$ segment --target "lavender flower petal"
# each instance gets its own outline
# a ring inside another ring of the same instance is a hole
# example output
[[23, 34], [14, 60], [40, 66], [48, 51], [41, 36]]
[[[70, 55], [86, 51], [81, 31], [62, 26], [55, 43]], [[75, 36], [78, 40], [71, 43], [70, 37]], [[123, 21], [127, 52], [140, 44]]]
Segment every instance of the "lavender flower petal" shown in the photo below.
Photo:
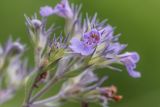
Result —
[[128, 70], [129, 75], [135, 78], [137, 78], [141, 77], [141, 74], [133, 69], [137, 68], [136, 67], [136, 63], [138, 62], [140, 58], [138, 54], [139, 53], [133, 52], [129, 52], [131, 53], [126, 53], [118, 56], [120, 56], [120, 61], [125, 65], [127, 70]]
[[73, 18], [73, 12], [68, 2], [68, 0], [63, 0], [58, 4], [56, 5], [54, 9], [54, 13], [61, 17], [71, 19]]
[[69, 46], [73, 51], [75, 53], [80, 53], [81, 55], [85, 55], [86, 56], [92, 54], [92, 53], [94, 50], [92, 47], [84, 44], [82, 40], [81, 42], [78, 38], [72, 38], [70, 42], [72, 44]]
[[127, 45], [121, 44], [117, 42], [118, 43], [110, 43], [106, 51], [107, 53], [117, 55], [123, 50], [127, 47], [125, 46]]
[[44, 17], [46, 17], [52, 15], [54, 11], [53, 12], [53, 8], [49, 6], [44, 6], [46, 7], [41, 7], [40, 10], [40, 15]]

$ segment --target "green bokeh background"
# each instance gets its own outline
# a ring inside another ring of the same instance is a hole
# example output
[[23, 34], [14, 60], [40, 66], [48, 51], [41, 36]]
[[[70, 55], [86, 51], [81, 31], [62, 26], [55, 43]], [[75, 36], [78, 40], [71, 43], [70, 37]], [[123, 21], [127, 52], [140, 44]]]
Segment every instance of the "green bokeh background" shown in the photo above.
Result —
[[[99, 72], [103, 74], [107, 74], [111, 77], [105, 84], [112, 84], [116, 85], [119, 89], [119, 93], [123, 95], [124, 99], [120, 102], [116, 103], [111, 103], [109, 107], [160, 107], [160, 0], [71, 0], [72, 2], [79, 3], [83, 3], [83, 13], [87, 12], [92, 16], [96, 11], [98, 14], [100, 19], [108, 18], [108, 23], [116, 27], [117, 27], [116, 32], [122, 33], [120, 41], [128, 44], [127, 51], [136, 51], [141, 55], [141, 60], [138, 64], [137, 68], [142, 74], [142, 78], [138, 79], [134, 79], [128, 76], [127, 71], [124, 70], [122, 73], [112, 72], [107, 69]], [[50, 5], [54, 6], [59, 0], [0, 0], [0, 43], [4, 43], [11, 34], [15, 38], [19, 37], [24, 42], [27, 44], [28, 48], [27, 54], [31, 56], [32, 54], [30, 48], [30, 44], [28, 38], [26, 34], [26, 30], [24, 22], [24, 13], [30, 16], [34, 14], [34, 12], [38, 12], [40, 7], [46, 5]], [[5, 104], [0, 106], [1, 107], [19, 107], [23, 100], [24, 94], [23, 89], [17, 93], [16, 97], [12, 100]], [[64, 107], [70, 107], [81, 106], [77, 104], [69, 104], [64, 105]], [[52, 23], [54, 19], [62, 23], [61, 19], [50, 17]], [[92, 105], [92, 106], [96, 107], [96, 105]]]

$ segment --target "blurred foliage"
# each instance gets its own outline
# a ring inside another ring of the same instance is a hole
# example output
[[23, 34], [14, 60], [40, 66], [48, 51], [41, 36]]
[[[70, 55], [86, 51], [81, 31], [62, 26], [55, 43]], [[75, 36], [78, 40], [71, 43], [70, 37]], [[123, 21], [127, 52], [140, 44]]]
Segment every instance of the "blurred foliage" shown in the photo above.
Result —
[[[116, 103], [112, 102], [109, 107], [160, 107], [160, 103], [158, 102], [160, 98], [160, 65], [159, 67], [160, 61], [160, 29], [160, 13], [159, 15], [160, 7], [160, 0], [69, 0], [72, 2], [79, 3], [83, 4], [83, 16], [87, 11], [92, 16], [96, 11], [101, 19], [107, 18], [109, 23], [110, 24], [116, 27], [116, 33], [122, 33], [121, 39], [120, 39], [122, 43], [128, 43], [128, 51], [137, 51], [141, 56], [141, 60], [138, 65], [137, 70], [142, 71], [142, 78], [138, 79], [134, 79], [128, 76], [127, 71], [123, 70], [122, 73], [110, 71], [109, 69], [104, 69], [99, 71], [100, 75], [108, 74], [110, 78], [106, 81], [106, 85], [112, 84], [116, 85], [119, 89], [119, 93], [123, 95], [124, 99], [120, 102]], [[38, 13], [40, 7], [45, 5], [49, 5], [54, 6], [59, 0], [0, 0], [0, 44], [3, 44], [9, 37], [9, 35], [13, 35], [13, 38], [19, 38], [27, 44], [28, 50], [26, 55], [32, 56], [31, 46], [27, 35], [25, 26], [24, 21], [24, 13], [30, 16], [34, 14], [35, 12]], [[17, 95], [14, 99], [5, 104], [0, 106], [1, 107], [19, 107], [23, 101], [24, 93], [24, 89], [22, 89]], [[49, 20], [49, 24], [54, 21], [63, 25], [62, 19], [56, 18], [51, 16]], [[63, 107], [68, 107], [81, 106], [77, 104], [72, 104], [68, 103]], [[33, 62], [32, 60], [29, 61]]]

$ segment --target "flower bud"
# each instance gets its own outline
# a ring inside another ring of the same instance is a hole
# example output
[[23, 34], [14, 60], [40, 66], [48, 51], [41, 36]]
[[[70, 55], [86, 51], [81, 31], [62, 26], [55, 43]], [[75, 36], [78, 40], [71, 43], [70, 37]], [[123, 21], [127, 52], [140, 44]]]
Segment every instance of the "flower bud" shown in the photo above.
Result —
[[24, 45], [23, 45], [18, 41], [13, 42], [12, 39], [9, 39], [4, 49], [4, 54], [9, 56], [13, 56], [21, 54], [23, 51], [24, 53], [25, 47]]
[[53, 8], [49, 6], [44, 6], [46, 7], [41, 7], [40, 10], [40, 15], [44, 17], [45, 17], [49, 16], [53, 14]]
[[42, 26], [42, 22], [40, 20], [36, 19], [32, 19], [31, 22], [33, 26], [34, 29], [38, 29]]
[[70, 79], [64, 83], [62, 88], [60, 92], [61, 93], [63, 93], [64, 98], [70, 97], [73, 96], [78, 96], [80, 93], [81, 95], [85, 88], [86, 89], [88, 86], [89, 88], [89, 85], [97, 81], [98, 79], [96, 75], [89, 69], [86, 70], [77, 76], [75, 77]]
[[101, 88], [100, 87], [99, 91], [101, 95], [107, 97], [105, 98], [111, 99], [116, 101], [120, 101], [122, 98], [122, 96], [120, 95], [116, 95], [117, 93], [117, 88], [116, 87], [112, 85], [113, 86]]

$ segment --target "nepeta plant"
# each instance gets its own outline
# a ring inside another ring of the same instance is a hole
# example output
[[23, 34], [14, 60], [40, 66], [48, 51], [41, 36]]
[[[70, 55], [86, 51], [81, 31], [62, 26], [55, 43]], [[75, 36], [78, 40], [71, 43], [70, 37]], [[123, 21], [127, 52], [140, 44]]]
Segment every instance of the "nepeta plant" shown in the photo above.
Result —
[[[89, 103], [96, 103], [101, 105], [104, 107], [108, 106], [108, 101], [118, 101], [122, 99], [123, 96], [117, 95], [117, 88], [114, 86], [109, 86], [101, 87], [102, 83], [109, 77], [106, 76], [102, 77], [98, 77], [96, 74], [98, 73], [97, 69], [102, 68], [109, 68], [113, 70], [121, 70], [113, 65], [114, 64], [120, 64], [125, 66], [130, 76], [136, 78], [140, 78], [141, 74], [135, 70], [136, 64], [139, 60], [139, 55], [135, 52], [129, 52], [121, 53], [126, 48], [126, 44], [120, 44], [118, 40], [121, 35], [114, 35], [114, 28], [106, 23], [106, 21], [101, 21], [97, 20], [97, 13], [91, 18], [87, 15], [85, 19], [82, 19], [80, 12], [82, 6], [70, 5], [67, 0], [63, 0], [54, 7], [47, 6], [40, 8], [40, 14], [42, 18], [38, 19], [36, 15], [31, 18], [25, 16], [26, 20], [26, 25], [28, 30], [29, 38], [33, 45], [35, 62], [34, 67], [29, 68], [26, 60], [24, 60], [23, 55], [26, 50], [26, 46], [22, 44], [18, 41], [14, 41], [10, 38], [4, 46], [0, 46], [0, 104], [5, 102], [14, 97], [15, 93], [22, 87], [25, 86], [26, 92], [25, 100], [22, 106], [25, 107], [57, 107], [62, 105], [66, 102], [81, 102], [83, 107], [89, 106]], [[56, 15], [65, 19], [64, 33], [62, 33], [58, 36], [51, 36], [56, 32], [55, 27], [46, 28], [47, 17]], [[41, 97], [50, 91], [51, 92], [54, 87], [59, 81], [62, 85], [57, 94], [51, 95], [47, 97]]]

